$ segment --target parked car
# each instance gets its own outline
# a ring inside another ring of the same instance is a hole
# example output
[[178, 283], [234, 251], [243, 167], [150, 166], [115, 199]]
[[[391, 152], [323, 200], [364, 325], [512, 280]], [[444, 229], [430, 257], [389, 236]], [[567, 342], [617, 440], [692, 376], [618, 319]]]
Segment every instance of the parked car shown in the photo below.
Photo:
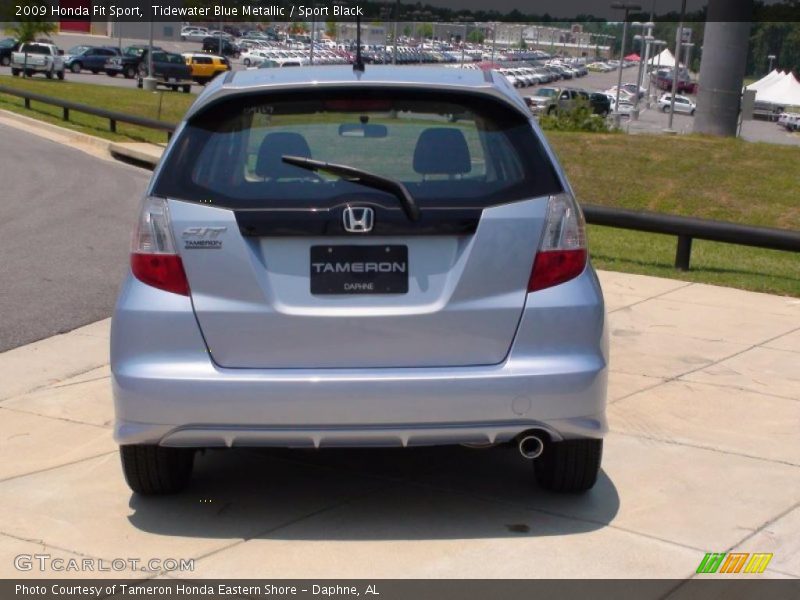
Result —
[[[113, 77], [121, 73], [127, 79], [133, 79], [138, 75], [141, 64], [148, 50], [148, 46], [144, 45], [132, 45], [125, 48], [120, 56], [116, 56], [109, 59], [105, 65], [105, 71], [107, 75]], [[154, 46], [154, 51], [161, 51], [162, 47]]]
[[181, 33], [181, 39], [184, 41], [201, 41], [208, 36], [208, 30], [203, 27], [187, 26], [182, 28]]
[[17, 41], [13, 38], [5, 38], [0, 41], [0, 66], [9, 66], [11, 63], [11, 54], [18, 49], [19, 45]]
[[[651, 75], [651, 79], [657, 88], [662, 90], [671, 92], [673, 87], [673, 70], [669, 69], [662, 69]], [[677, 86], [677, 93], [696, 94], [697, 90], [697, 83], [691, 80], [687, 71], [684, 69], [679, 72]]]
[[14, 77], [23, 74], [31, 76], [37, 73], [44, 74], [49, 80], [55, 76], [62, 81], [65, 76], [65, 70], [63, 53], [55, 44], [39, 42], [28, 42], [20, 45], [18, 50], [11, 53], [11, 72]]
[[558, 110], [568, 110], [574, 107], [579, 100], [586, 102], [595, 114], [606, 116], [610, 110], [610, 106], [603, 94], [597, 94], [578, 89], [548, 87], [538, 88], [536, 93], [530, 97], [529, 107], [534, 114], [552, 114]]
[[631, 96], [636, 96], [638, 88], [638, 93], [639, 99], [643, 99], [647, 92], [647, 89], [639, 86], [635, 83], [626, 83], [622, 85], [622, 90], [627, 91]]
[[635, 104], [631, 101], [629, 96], [620, 96], [619, 104], [617, 107], [616, 98], [616, 94], [603, 93], [609, 100], [609, 105], [611, 113], [618, 113], [622, 117], [630, 117], [635, 109]]
[[[157, 81], [157, 85], [162, 85], [174, 91], [180, 89], [185, 93], [189, 93], [191, 89], [192, 77], [192, 70], [181, 55], [160, 50], [152, 52], [152, 75]], [[148, 52], [145, 51], [139, 64], [137, 87], [143, 87], [144, 79], [148, 74]]]
[[[197, 99], [185, 115], [148, 188], [135, 229], [130, 264], [112, 319], [110, 357], [116, 433], [127, 483], [137, 495], [172, 493], [188, 485], [196, 449], [259, 446], [322, 448], [331, 446], [514, 445], [530, 463], [541, 488], [563, 492], [584, 492], [594, 485], [600, 468], [605, 420], [608, 338], [602, 291], [587, 254], [584, 218], [564, 174], [514, 90], [484, 71], [429, 67], [369, 68], [365, 77], [347, 67], [325, 66], [297, 70], [239, 71]], [[407, 118], [385, 120], [390, 112]]]
[[611, 103], [609, 97], [602, 93], [598, 92], [587, 92], [589, 102], [594, 113], [602, 116], [606, 116], [612, 112]]
[[239, 55], [239, 49], [229, 39], [218, 36], [216, 37], [207, 37], [203, 39], [202, 48], [203, 52], [218, 54], [225, 56], [238, 57]]
[[[694, 116], [696, 109], [696, 104], [690, 99], [685, 96], [679, 95], [675, 95], [674, 111], [691, 115]], [[667, 112], [670, 110], [672, 94], [663, 94], [658, 101], [658, 105], [662, 111]]]
[[227, 58], [220, 56], [216, 56], [203, 53], [183, 53], [182, 55], [187, 65], [190, 67], [192, 80], [203, 86], [220, 73], [231, 70], [231, 65]]
[[121, 55], [119, 49], [114, 47], [77, 46], [68, 50], [65, 55], [65, 67], [75, 73], [79, 73], [84, 69], [96, 74], [104, 70], [106, 62], [112, 57]]
[[796, 131], [800, 130], [800, 113], [790, 113], [784, 112], [780, 114], [777, 122], [779, 126], [784, 128], [788, 131]]

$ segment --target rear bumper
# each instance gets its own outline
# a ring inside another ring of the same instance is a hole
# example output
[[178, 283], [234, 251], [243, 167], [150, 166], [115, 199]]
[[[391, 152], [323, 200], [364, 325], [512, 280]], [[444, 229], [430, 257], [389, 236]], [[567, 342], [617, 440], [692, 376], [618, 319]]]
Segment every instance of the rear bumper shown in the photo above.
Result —
[[210, 358], [187, 298], [155, 290], [129, 277], [123, 289], [112, 323], [112, 379], [116, 414], [115, 439], [120, 444], [146, 443], [192, 447], [225, 446], [279, 446], [292, 447], [425, 445], [504, 442], [529, 429], [544, 429], [555, 439], [603, 436], [607, 429], [605, 414], [608, 352], [603, 302], [596, 276], [590, 268], [575, 280], [530, 295], [513, 345], [504, 363], [473, 367], [338, 369], [230, 369], [217, 367]]

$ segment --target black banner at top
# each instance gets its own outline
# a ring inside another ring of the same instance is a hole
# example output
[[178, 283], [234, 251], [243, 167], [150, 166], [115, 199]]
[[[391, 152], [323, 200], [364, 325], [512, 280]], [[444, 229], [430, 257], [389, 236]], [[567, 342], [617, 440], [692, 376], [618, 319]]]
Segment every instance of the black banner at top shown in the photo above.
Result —
[[367, 22], [456, 22], [467, 23], [506, 22], [525, 23], [608, 21], [644, 21], [652, 19], [658, 21], [730, 21], [775, 22], [800, 21], [800, 3], [794, 0], [652, 0], [616, 2], [609, 0], [493, 0], [490, 4], [483, 0], [433, 0], [417, 2], [390, 0], [0, 0], [0, 22], [27, 20], [72, 20], [138, 22], [237, 23], [353, 21], [358, 17]]

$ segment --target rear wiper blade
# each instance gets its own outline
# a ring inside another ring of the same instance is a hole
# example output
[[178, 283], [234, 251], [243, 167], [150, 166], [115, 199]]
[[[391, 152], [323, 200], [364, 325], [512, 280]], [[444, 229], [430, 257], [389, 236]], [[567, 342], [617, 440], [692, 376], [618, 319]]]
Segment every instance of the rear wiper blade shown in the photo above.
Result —
[[405, 185], [400, 181], [348, 166], [325, 162], [303, 157], [284, 155], [282, 161], [288, 164], [312, 171], [324, 171], [340, 176], [346, 180], [361, 184], [378, 190], [387, 192], [397, 197], [401, 204], [404, 212], [409, 220], [416, 221], [420, 219], [420, 211]]

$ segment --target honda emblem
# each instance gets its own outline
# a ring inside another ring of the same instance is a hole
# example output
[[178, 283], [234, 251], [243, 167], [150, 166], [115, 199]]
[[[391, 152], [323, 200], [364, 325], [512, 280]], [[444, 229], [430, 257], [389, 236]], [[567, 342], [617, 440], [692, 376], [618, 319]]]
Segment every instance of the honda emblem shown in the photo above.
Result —
[[368, 233], [373, 229], [374, 217], [374, 212], [372, 208], [366, 207], [352, 207], [348, 206], [344, 209], [343, 216], [343, 226], [346, 231], [352, 233]]

